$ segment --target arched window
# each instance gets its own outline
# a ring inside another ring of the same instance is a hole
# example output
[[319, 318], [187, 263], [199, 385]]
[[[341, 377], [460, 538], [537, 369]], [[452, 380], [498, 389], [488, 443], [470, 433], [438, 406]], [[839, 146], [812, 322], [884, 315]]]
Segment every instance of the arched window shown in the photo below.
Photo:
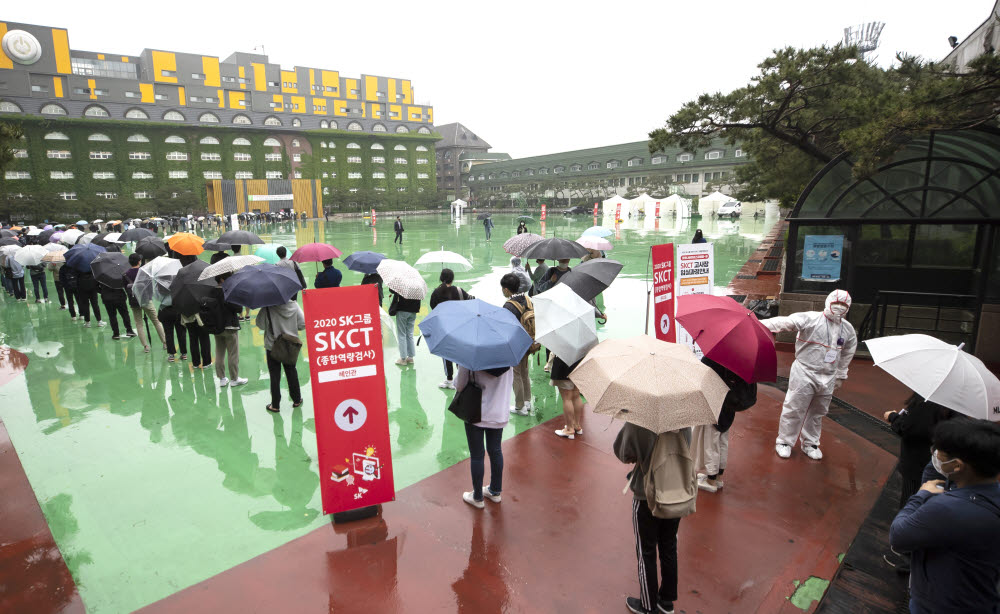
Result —
[[268, 137], [262, 144], [266, 147], [280, 147], [281, 145], [280, 141], [272, 137]]
[[378, 143], [373, 143], [370, 148], [373, 150], [384, 150], [384, 146]]
[[84, 115], [87, 117], [111, 117], [108, 111], [102, 107], [97, 105], [92, 105], [85, 108]]
[[111, 141], [110, 137], [104, 134], [100, 133], [95, 133], [88, 136], [88, 141], [97, 141], [106, 142]]
[[326, 142], [322, 142], [322, 141], [320, 142], [321, 148], [327, 148], [327, 146]]
[[401, 145], [397, 145], [394, 147], [394, 151], [407, 151], [407, 149], [405, 146]]
[[326, 120], [321, 120], [320, 123], [320, 127], [321, 129], [325, 129], [329, 128], [329, 122]]
[[58, 115], [63, 116], [67, 115], [66, 110], [61, 106], [57, 104], [45, 104], [41, 109], [41, 114], [46, 115]]
[[212, 113], [204, 113], [199, 116], [198, 122], [203, 123], [220, 123], [219, 117]]
[[294, 147], [301, 147], [301, 145], [299, 139], [293, 139], [291, 142], [291, 146]]
[[210, 136], [206, 136], [200, 139], [199, 144], [204, 145], [219, 145], [220, 141], [216, 137]]
[[387, 132], [387, 128], [382, 124], [380, 123], [376, 123], [373, 127], [373, 132]]
[[251, 125], [252, 123], [251, 119], [247, 116], [242, 114], [237, 114], [232, 118], [232, 123], [238, 125]]
[[20, 113], [23, 111], [19, 106], [12, 102], [6, 101], [0, 101], [0, 113]]
[[409, 133], [409, 129], [405, 126], [404, 125], [400, 125], [396, 127], [395, 132], [398, 133]]
[[363, 129], [361, 125], [357, 122], [352, 122], [347, 126], [347, 130], [352, 131], [362, 131]]
[[128, 137], [127, 140], [129, 142], [149, 142], [148, 138], [141, 134], [135, 134]]
[[45, 140], [69, 140], [69, 137], [63, 133], [59, 132], [49, 132], [44, 137]]
[[417, 132], [420, 134], [429, 134], [432, 132], [426, 127], [423, 126], [419, 128]]
[[328, 147], [332, 149], [335, 148], [336, 148], [336, 146], [335, 142], [331, 141], [329, 142], [328, 143]]
[[682, 153], [677, 156], [677, 157], [678, 162], [684, 162], [691, 161], [693, 158], [693, 154], [689, 153]]
[[233, 144], [235, 146], [251, 146], [251, 142], [247, 139], [242, 137], [238, 137], [234, 139]]
[[336, 121], [335, 120], [331, 120], [329, 123], [329, 128], [332, 129], [338, 129], [338, 125]]
[[173, 110], [171, 110], [166, 112], [163, 116], [163, 120], [170, 121], [185, 121], [185, 117], [180, 113]]
[[186, 142], [184, 138], [175, 135], [171, 135], [165, 139], [165, 143], [176, 144], [182, 144]]
[[348, 148], [346, 149], [360, 149], [360, 146], [356, 143], [348, 143], [346, 147]]
[[137, 119], [148, 120], [149, 118], [148, 114], [144, 111], [140, 109], [134, 108], [128, 110], [124, 116], [128, 119]]
[[427, 152], [428, 150], [425, 146], [421, 145], [420, 145], [415, 148], [415, 150], [418, 152]]
[[268, 116], [264, 121], [264, 126], [282, 126], [281, 120], [273, 116]]
[[292, 127], [301, 127], [301, 120], [297, 118], [293, 118], [292, 121]]

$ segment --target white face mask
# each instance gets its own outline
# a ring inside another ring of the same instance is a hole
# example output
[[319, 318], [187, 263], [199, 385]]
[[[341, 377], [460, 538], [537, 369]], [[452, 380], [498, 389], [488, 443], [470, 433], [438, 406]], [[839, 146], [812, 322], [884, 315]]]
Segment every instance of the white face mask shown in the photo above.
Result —
[[944, 462], [940, 461], [937, 455], [936, 451], [933, 451], [931, 461], [932, 465], [936, 471], [940, 474], [946, 476], [951, 475], [943, 469], [943, 465], [954, 461], [959, 459], [953, 459]]
[[835, 316], [841, 317], [847, 313], [849, 309], [847, 306], [839, 303], [831, 305], [830, 310]]

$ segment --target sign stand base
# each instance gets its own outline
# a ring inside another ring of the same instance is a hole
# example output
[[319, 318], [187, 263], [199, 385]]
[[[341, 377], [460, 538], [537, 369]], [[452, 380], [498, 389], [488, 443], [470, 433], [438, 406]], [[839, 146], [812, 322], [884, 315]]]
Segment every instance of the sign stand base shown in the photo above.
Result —
[[332, 513], [332, 524], [341, 524], [369, 518], [379, 515], [381, 514], [381, 505], [373, 505], [342, 512]]

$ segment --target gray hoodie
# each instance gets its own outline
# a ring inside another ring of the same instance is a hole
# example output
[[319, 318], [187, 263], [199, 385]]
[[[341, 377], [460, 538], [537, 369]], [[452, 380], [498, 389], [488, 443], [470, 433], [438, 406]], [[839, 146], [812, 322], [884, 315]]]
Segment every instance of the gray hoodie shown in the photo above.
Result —
[[[644, 490], [645, 480], [645, 474], [648, 472], [653, 451], [657, 441], [658, 435], [645, 428], [627, 422], [620, 431], [613, 445], [613, 450], [617, 458], [624, 463], [635, 464], [633, 471], [629, 473], [631, 490], [635, 499], [645, 501], [646, 497]], [[690, 445], [692, 434], [691, 429], [681, 429], [685, 438]]]
[[271, 350], [276, 336], [283, 334], [297, 336], [299, 331], [305, 329], [305, 320], [303, 311], [296, 302], [291, 301], [279, 306], [264, 308], [260, 309], [255, 323], [264, 333], [264, 341], [266, 350]]

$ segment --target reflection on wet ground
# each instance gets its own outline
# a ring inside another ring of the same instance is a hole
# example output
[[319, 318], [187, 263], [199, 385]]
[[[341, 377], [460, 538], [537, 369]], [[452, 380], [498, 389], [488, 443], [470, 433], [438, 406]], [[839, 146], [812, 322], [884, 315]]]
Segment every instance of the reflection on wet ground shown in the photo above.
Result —
[[[275, 415], [267, 414], [268, 383], [261, 333], [245, 323], [240, 335], [240, 371], [251, 382], [241, 388], [218, 388], [212, 372], [191, 369], [189, 362], [168, 363], [159, 347], [146, 355], [137, 341], [112, 341], [109, 329], [84, 328], [53, 304], [17, 304], [5, 297], [0, 312], [0, 333], [5, 344], [24, 353], [0, 351], [0, 398], [0, 414], [56, 540], [91, 612], [128, 611], [149, 603], [285, 543], [327, 522], [320, 513], [312, 405]], [[358, 220], [289, 224], [256, 229], [264, 239], [292, 247], [315, 241], [331, 242], [346, 253], [366, 248], [412, 262], [423, 252], [443, 247], [467, 256], [474, 270], [458, 275], [457, 283], [485, 301], [500, 302], [499, 278], [510, 265], [501, 245], [515, 228], [514, 216], [495, 216], [494, 242], [486, 242], [482, 226], [473, 220], [455, 224], [445, 215], [407, 218], [403, 246], [392, 244], [391, 220], [384, 219], [376, 233]], [[630, 336], [643, 331], [648, 246], [665, 242], [686, 242], [699, 225], [716, 245], [716, 286], [725, 286], [775, 220], [629, 220], [615, 229], [613, 257], [625, 263], [625, 270], [604, 296], [609, 322], [598, 330], [602, 336]], [[445, 410], [452, 394], [437, 387], [444, 374], [442, 364], [420, 344], [414, 367], [387, 366], [390, 427], [397, 488], [405, 487], [467, 457], [463, 426]], [[558, 398], [539, 364], [531, 370], [537, 414], [512, 419], [504, 437], [522, 432], [560, 413]], [[592, 217], [550, 218], [544, 228], [546, 236], [575, 238], [594, 222]], [[385, 336], [386, 361], [395, 359], [394, 338]], [[298, 374], [308, 400], [309, 379], [304, 362]], [[359, 284], [361, 275], [345, 271], [344, 284]], [[302, 267], [311, 284], [315, 266]], [[425, 275], [430, 286], [436, 285], [436, 275]]]

